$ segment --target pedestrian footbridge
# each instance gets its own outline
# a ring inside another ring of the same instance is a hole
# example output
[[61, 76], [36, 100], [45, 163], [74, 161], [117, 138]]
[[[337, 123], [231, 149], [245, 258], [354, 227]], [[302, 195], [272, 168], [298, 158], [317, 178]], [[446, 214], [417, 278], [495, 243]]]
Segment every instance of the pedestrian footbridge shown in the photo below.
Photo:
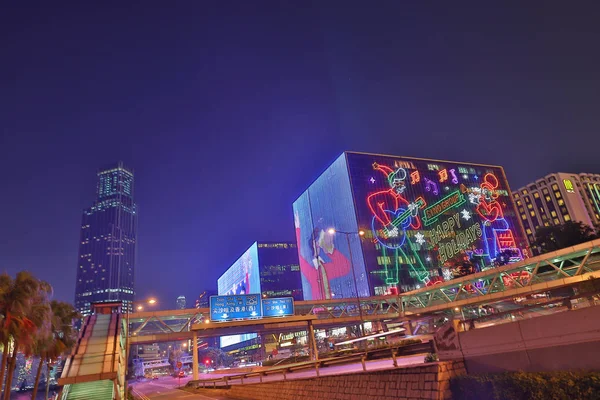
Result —
[[121, 333], [122, 315], [116, 312], [120, 307], [122, 303], [106, 303], [101, 306], [94, 306], [93, 314], [85, 318], [77, 343], [72, 353], [67, 359], [58, 383], [63, 386], [59, 399], [64, 400], [99, 400], [124, 399], [125, 353], [124, 337]]

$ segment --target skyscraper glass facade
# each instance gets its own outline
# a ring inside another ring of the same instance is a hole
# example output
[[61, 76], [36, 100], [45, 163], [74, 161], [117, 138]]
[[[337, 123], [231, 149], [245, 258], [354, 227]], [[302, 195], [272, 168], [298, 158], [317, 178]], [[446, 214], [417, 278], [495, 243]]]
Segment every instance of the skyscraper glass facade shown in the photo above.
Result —
[[77, 268], [75, 302], [75, 306], [83, 316], [89, 315], [91, 303], [100, 302], [121, 301], [131, 309], [135, 293], [134, 284], [134, 271], [136, 255], [137, 221], [137, 212], [134, 200], [134, 176], [132, 171], [124, 167], [121, 162], [116, 165], [99, 171], [96, 191], [97, 197], [92, 206], [83, 211]]
[[305, 299], [347, 298], [357, 296], [380, 295], [420, 288], [493, 266], [498, 259], [516, 261], [528, 256], [526, 242], [502, 167], [349, 152], [341, 155], [300, 197], [293, 205], [300, 264]]

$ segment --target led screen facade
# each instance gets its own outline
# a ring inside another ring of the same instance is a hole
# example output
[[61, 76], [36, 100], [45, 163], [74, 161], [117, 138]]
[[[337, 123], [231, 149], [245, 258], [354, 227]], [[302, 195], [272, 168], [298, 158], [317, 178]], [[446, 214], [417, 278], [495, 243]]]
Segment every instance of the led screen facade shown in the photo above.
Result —
[[235, 261], [233, 265], [219, 278], [217, 283], [218, 289], [218, 295], [249, 294], [261, 293], [258, 257], [258, 246], [255, 242], [239, 259]]
[[[362, 296], [368, 296], [370, 292], [367, 279], [363, 254], [359, 237], [349, 232], [357, 232], [358, 227], [346, 160], [343, 154], [294, 202], [293, 208], [304, 300], [355, 297], [357, 292]], [[332, 228], [349, 234], [340, 233], [333, 235], [327, 233]], [[354, 276], [356, 274], [356, 287]], [[353, 274], [352, 265], [355, 269]]]
[[[518, 219], [504, 172], [501, 167], [358, 153], [344, 153], [294, 204], [298, 244], [302, 267], [302, 255], [310, 257], [310, 250], [314, 248], [311, 261], [316, 271], [322, 263], [332, 271], [347, 268], [347, 260], [329, 257], [326, 264], [317, 255], [325, 253], [332, 237], [320, 235], [329, 227], [354, 233], [350, 235], [333, 234], [333, 248], [349, 235], [356, 271], [366, 275], [370, 295], [388, 294], [392, 288], [404, 291], [434, 284], [489, 267], [500, 260], [516, 261], [527, 256], [523, 232]], [[318, 240], [308, 241], [309, 237], [302, 234], [302, 227], [312, 228]], [[343, 297], [353, 297], [355, 290], [349, 296], [342, 290]], [[363, 230], [365, 234], [361, 238], [356, 232]], [[328, 274], [321, 274], [323, 283]], [[334, 194], [331, 187], [339, 188]]]
[[[260, 294], [261, 293], [257, 243], [254, 243], [250, 248], [245, 251], [239, 259], [235, 261], [217, 281], [218, 295]], [[258, 337], [256, 333], [249, 333], [249, 334], [226, 336], [221, 337], [220, 341], [221, 347], [224, 347]]]

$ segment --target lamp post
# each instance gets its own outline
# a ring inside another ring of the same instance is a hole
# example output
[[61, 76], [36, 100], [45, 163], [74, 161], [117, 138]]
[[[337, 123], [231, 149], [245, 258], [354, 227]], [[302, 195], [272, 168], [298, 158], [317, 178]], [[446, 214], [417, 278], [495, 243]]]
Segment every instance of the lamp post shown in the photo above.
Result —
[[[124, 377], [124, 393], [125, 399], [127, 396], [127, 392], [128, 388], [127, 379], [128, 369], [129, 353], [130, 321], [130, 309], [127, 305], [126, 320], [126, 331], [125, 354]], [[151, 298], [144, 300], [131, 302], [133, 307], [137, 302], [138, 306], [136, 308], [137, 311], [142, 311], [143, 307], [141, 304], [155, 305], [157, 302], [155, 298]]]
[[337, 233], [343, 234], [346, 237], [349, 250], [351, 269], [353, 274], [353, 278], [355, 287], [356, 299], [359, 312], [360, 319], [361, 321], [360, 325], [361, 335], [363, 336], [365, 335], [364, 328], [364, 319], [362, 309], [360, 302], [360, 298], [358, 290], [355, 268], [353, 260], [353, 255], [350, 242], [350, 236], [355, 234], [361, 237], [364, 235], [364, 231], [360, 230], [357, 232], [349, 232], [339, 231], [334, 228], [329, 228], [327, 232], [331, 235], [335, 235]]

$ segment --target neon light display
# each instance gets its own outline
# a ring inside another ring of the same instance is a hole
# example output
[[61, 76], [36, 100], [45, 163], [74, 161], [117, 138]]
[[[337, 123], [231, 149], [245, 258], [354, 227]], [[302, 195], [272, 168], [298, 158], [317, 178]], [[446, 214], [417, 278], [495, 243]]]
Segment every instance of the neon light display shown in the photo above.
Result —
[[[438, 283], [456, 277], [455, 271], [467, 263], [474, 272], [493, 265], [496, 258], [508, 250], [511, 261], [520, 260], [526, 253], [522, 251], [526, 243], [502, 168], [498, 167], [354, 153], [343, 153], [294, 204], [297, 237], [305, 299], [351, 297], [355, 295], [350, 258], [353, 262], [360, 294], [381, 295], [397, 289], [404, 291]], [[328, 235], [328, 227], [349, 233]], [[361, 238], [357, 233], [360, 229], [366, 232]]]

